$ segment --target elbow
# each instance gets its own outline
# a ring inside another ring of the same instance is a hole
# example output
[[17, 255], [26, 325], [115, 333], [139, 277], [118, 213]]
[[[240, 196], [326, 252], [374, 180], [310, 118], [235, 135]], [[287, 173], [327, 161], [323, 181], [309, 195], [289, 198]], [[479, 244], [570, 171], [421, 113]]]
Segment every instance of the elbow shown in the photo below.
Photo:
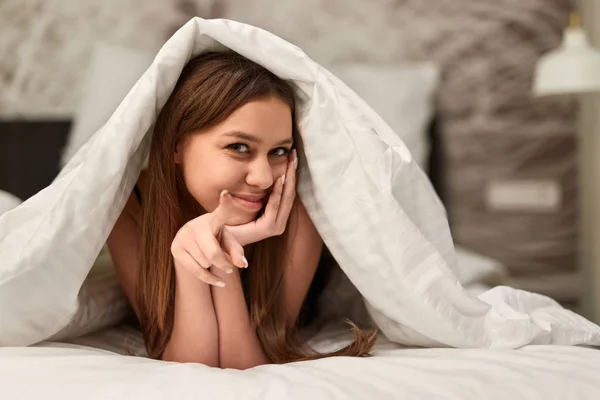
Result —
[[258, 362], [250, 362], [246, 363], [244, 362], [237, 362], [229, 364], [225, 363], [221, 363], [220, 368], [223, 369], [233, 369], [242, 371], [250, 369], [261, 365], [265, 365], [269, 363], [266, 361], [262, 361], [262, 360]]
[[227, 354], [226, 351], [223, 355], [222, 353], [219, 362], [220, 368], [225, 369], [245, 370], [253, 368], [262, 365], [270, 364], [271, 363], [267, 358], [262, 352], [257, 352], [254, 354], [247, 354], [243, 355], [237, 354]]
[[183, 363], [199, 363], [209, 367], [225, 369], [245, 370], [253, 368], [260, 365], [264, 365], [270, 363], [266, 360], [256, 360], [252, 361], [234, 360], [231, 362], [220, 362], [212, 357], [200, 355], [195, 355], [187, 353], [178, 354], [173, 352], [166, 351], [159, 357], [160, 361]]
[[159, 358], [160, 360], [168, 362], [189, 363], [199, 363], [209, 367], [218, 368], [219, 366], [218, 358], [217, 358], [210, 354], [195, 354], [192, 352], [178, 352], [167, 348]]

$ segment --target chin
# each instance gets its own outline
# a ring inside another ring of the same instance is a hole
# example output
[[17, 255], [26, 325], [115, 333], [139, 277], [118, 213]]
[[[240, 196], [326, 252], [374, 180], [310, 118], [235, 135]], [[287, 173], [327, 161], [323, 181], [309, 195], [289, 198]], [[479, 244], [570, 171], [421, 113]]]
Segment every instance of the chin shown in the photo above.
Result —
[[231, 217], [231, 222], [227, 224], [231, 226], [243, 225], [252, 221], [256, 220], [258, 213], [241, 213]]

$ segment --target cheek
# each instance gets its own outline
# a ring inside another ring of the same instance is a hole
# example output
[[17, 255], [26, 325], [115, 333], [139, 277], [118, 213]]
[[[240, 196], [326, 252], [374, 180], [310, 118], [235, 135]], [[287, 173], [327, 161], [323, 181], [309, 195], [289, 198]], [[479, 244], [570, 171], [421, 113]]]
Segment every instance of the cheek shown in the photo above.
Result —
[[277, 162], [276, 164], [272, 165], [272, 173], [274, 178], [277, 178], [286, 174], [287, 168], [287, 162], [283, 161], [281, 162]]
[[244, 181], [244, 174], [243, 169], [238, 163], [231, 159], [225, 160], [222, 159], [214, 160], [205, 157], [204, 162], [189, 163], [185, 166], [184, 173], [184, 179], [188, 190], [200, 205], [208, 212], [212, 212], [218, 205], [220, 192], [224, 189], [234, 190], [237, 187]]

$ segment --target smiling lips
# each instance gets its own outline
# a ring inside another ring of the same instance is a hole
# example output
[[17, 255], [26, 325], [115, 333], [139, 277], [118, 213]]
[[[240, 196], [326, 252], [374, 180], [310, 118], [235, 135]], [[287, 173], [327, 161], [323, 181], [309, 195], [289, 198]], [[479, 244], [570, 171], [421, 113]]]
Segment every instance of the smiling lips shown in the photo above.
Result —
[[245, 208], [251, 211], [259, 211], [263, 207], [265, 203], [266, 195], [261, 195], [239, 194], [235, 194], [231, 193], [232, 198], [240, 205]]

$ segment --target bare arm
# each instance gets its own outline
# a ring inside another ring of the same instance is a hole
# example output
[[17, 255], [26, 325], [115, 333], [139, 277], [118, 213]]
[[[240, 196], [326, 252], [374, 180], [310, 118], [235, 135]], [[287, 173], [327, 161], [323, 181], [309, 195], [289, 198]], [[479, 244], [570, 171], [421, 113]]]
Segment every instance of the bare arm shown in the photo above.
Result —
[[[176, 275], [175, 314], [173, 331], [169, 342], [163, 355], [164, 360], [187, 362], [198, 362], [211, 366], [218, 366], [218, 341], [216, 319], [209, 286], [186, 271], [177, 270]], [[129, 199], [122, 213], [119, 217], [108, 238], [107, 244], [115, 265], [121, 285], [125, 293], [137, 314], [136, 295], [136, 276], [138, 268], [138, 251], [140, 244], [141, 230], [139, 217], [141, 209], [136, 199], [132, 194]]]
[[294, 206], [290, 215], [290, 223], [289, 228], [290, 232], [288, 246], [289, 261], [285, 268], [284, 277], [284, 307], [286, 311], [288, 326], [293, 326], [297, 319], [315, 274], [323, 248], [323, 242], [304, 206], [300, 200], [296, 199]]
[[170, 339], [162, 356], [164, 361], [195, 362], [214, 367], [219, 367], [218, 331], [217, 322], [210, 286], [183, 268], [176, 268], [176, 286], [174, 320], [173, 330]]
[[[220, 276], [226, 284], [225, 288], [212, 288], [219, 333], [219, 358], [221, 368], [227, 368], [246, 369], [269, 362], [254, 331], [251, 326], [238, 271], [234, 269], [234, 274], [228, 275], [216, 269], [212, 272]], [[288, 263], [284, 267], [284, 288], [285, 294], [284, 298], [287, 322], [290, 327], [295, 323], [317, 268], [323, 246], [321, 238], [301, 202], [297, 199], [290, 215], [290, 234]]]
[[141, 231], [139, 218], [140, 212], [140, 207], [135, 198], [132, 194], [128, 200], [123, 211], [117, 220], [112, 230], [107, 239], [107, 246], [113, 260], [118, 278], [121, 286], [129, 301], [139, 318], [139, 314], [136, 302], [136, 276], [139, 262], [138, 257], [138, 251], [140, 244], [140, 235]]
[[221, 368], [245, 369], [269, 363], [255, 332], [251, 325], [249, 313], [247, 309], [240, 277], [238, 270], [234, 268], [234, 273], [228, 275], [219, 269], [211, 268], [212, 272], [219, 276], [226, 284], [225, 288], [213, 287], [212, 291], [218, 325], [219, 345], [219, 363]]

